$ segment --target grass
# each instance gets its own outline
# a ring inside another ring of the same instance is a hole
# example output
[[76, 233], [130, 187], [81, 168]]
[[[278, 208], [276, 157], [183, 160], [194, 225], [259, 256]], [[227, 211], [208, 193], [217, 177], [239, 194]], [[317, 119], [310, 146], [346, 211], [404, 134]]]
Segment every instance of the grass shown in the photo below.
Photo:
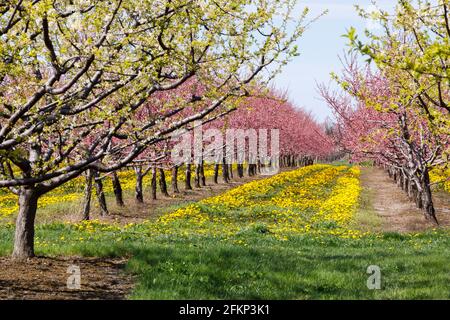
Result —
[[[131, 298], [139, 299], [319, 299], [406, 298], [410, 299], [433, 298], [450, 298], [450, 271], [448, 264], [450, 256], [442, 253], [439, 247], [425, 249], [419, 254], [405, 244], [399, 246], [397, 239], [382, 241], [364, 240], [359, 243], [352, 241], [336, 241], [332, 239], [312, 240], [307, 237], [292, 239], [282, 243], [268, 239], [260, 239], [264, 236], [257, 234], [243, 239], [247, 246], [207, 241], [162, 244], [141, 250], [131, 260], [128, 267], [130, 271], [139, 274], [139, 284]], [[382, 271], [383, 290], [370, 290], [366, 287], [367, 267], [374, 264], [379, 265]], [[431, 280], [429, 274], [437, 275]], [[393, 245], [397, 249], [390, 249]]]
[[382, 231], [382, 219], [375, 211], [372, 203], [373, 199], [373, 191], [366, 188], [362, 188], [359, 199], [359, 206], [355, 213], [354, 219], [352, 223], [353, 227], [361, 229], [367, 231]]
[[[188, 220], [174, 221], [170, 226], [176, 232], [155, 234], [151, 229], [154, 225], [145, 223], [122, 227], [104, 224], [73, 225], [60, 223], [41, 224], [36, 227], [36, 254], [48, 256], [64, 256], [129, 257], [126, 272], [136, 275], [136, 285], [129, 298], [134, 299], [450, 299], [450, 233], [445, 229], [413, 234], [385, 233], [370, 233], [356, 239], [339, 237], [327, 234], [294, 234], [282, 239], [272, 232], [264, 220], [245, 224], [241, 217], [259, 217], [261, 207], [253, 207], [244, 212], [228, 212], [228, 219], [239, 219], [243, 224], [241, 230], [233, 235], [221, 236], [214, 232], [203, 234], [183, 233], [191, 224]], [[360, 196], [360, 208], [352, 225], [367, 229], [374, 228], [380, 224], [371, 206], [371, 193], [363, 190]], [[13, 224], [0, 226], [0, 256], [10, 255], [12, 248]], [[381, 270], [381, 290], [369, 290], [366, 285], [369, 275], [366, 271], [369, 265], [378, 265]], [[322, 221], [312, 228], [332, 229], [337, 226], [331, 221]], [[203, 204], [200, 208], [210, 215], [215, 215], [209, 206]], [[171, 212], [181, 207], [177, 204], [166, 211]], [[207, 224], [211, 229], [215, 226]]]
[[[192, 237], [185, 239], [166, 239], [162, 238], [150, 240], [138, 237], [121, 242], [113, 241], [118, 234], [106, 232], [100, 239], [87, 242], [77, 241], [79, 237], [87, 237], [86, 233], [69, 229], [65, 224], [38, 226], [37, 237], [56, 244], [62, 235], [66, 238], [56, 246], [39, 246], [37, 253], [45, 256], [72, 255], [107, 257], [130, 256], [126, 271], [137, 275], [137, 285], [130, 298], [135, 299], [431, 299], [450, 299], [450, 251], [450, 236], [444, 232], [431, 232], [414, 235], [402, 235], [394, 233], [367, 236], [360, 239], [342, 239], [330, 236], [312, 237], [308, 235], [293, 237], [286, 241], [280, 241], [258, 228], [251, 229], [228, 242], [222, 239], [203, 237]], [[368, 265], [378, 265], [381, 269], [382, 290], [370, 290], [365, 286], [368, 276], [366, 272]], [[10, 254], [13, 228], [2, 228], [0, 232], [0, 255]]]

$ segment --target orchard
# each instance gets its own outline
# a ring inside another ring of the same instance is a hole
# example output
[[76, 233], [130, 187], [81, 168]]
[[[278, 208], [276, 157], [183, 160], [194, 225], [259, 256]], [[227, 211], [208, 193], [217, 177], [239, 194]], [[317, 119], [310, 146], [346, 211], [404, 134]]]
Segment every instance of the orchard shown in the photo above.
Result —
[[[330, 77], [312, 83], [317, 101], [327, 108], [325, 115], [299, 99], [301, 71], [297, 72], [289, 89], [279, 84], [311, 49], [303, 38], [335, 13], [325, 7], [314, 13], [298, 0], [164, 1], [4, 0], [0, 5], [0, 270], [0, 299], [360, 299], [449, 299], [448, 280], [450, 205], [450, 1], [398, 1], [387, 9], [366, 10], [358, 6], [353, 10], [363, 20], [379, 26], [374, 29], [348, 28], [344, 37], [347, 44], [338, 70], [326, 70]], [[366, 288], [367, 269], [375, 264], [384, 276], [380, 290]], [[90, 290], [61, 290], [66, 285], [67, 270], [80, 270], [81, 284]], [[25, 290], [36, 282], [40, 290]]]

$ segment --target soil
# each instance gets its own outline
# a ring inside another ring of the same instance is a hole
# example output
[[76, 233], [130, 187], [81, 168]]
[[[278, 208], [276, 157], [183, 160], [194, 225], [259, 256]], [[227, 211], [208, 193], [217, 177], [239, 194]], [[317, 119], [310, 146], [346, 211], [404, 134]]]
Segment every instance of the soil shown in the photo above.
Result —
[[[50, 300], [97, 299], [108, 300], [125, 299], [133, 287], [133, 281], [132, 277], [124, 273], [123, 269], [126, 259], [110, 259], [67, 257], [50, 258], [46, 257], [37, 257], [24, 262], [16, 262], [8, 258], [0, 258], [0, 299], [29, 299]], [[79, 266], [81, 280], [79, 289], [74, 288], [70, 289], [67, 284], [68, 279], [71, 275], [68, 271], [69, 266]]]
[[[364, 167], [361, 173], [361, 184], [370, 194], [372, 206], [377, 215], [381, 217], [383, 231], [402, 232], [417, 232], [438, 227], [431, 222], [425, 219], [424, 215], [407, 196], [405, 192], [400, 189], [392, 179], [390, 179], [386, 172], [380, 168], [370, 167]], [[447, 193], [441, 192], [435, 192], [433, 200], [435, 205], [436, 215], [441, 227], [446, 227], [450, 226], [450, 197]]]

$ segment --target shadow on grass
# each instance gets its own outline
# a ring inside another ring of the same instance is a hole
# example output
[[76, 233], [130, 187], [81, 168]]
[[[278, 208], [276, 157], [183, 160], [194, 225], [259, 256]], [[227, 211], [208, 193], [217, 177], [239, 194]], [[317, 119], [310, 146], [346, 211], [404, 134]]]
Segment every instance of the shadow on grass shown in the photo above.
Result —
[[[80, 234], [63, 227], [55, 226], [37, 229], [37, 238], [47, 240], [37, 245], [37, 254], [48, 256], [72, 256], [76, 255], [107, 258], [128, 257], [125, 269], [128, 273], [135, 275], [136, 283], [131, 295], [132, 299], [425, 299], [450, 299], [450, 254], [449, 250], [450, 238], [446, 233], [427, 233], [416, 236], [391, 233], [378, 236], [370, 236], [359, 239], [342, 239], [334, 237], [314, 237], [310, 235], [293, 237], [286, 241], [276, 240], [272, 235], [258, 232], [249, 232], [226, 241], [215, 238], [140, 238], [116, 241], [116, 234], [105, 233], [103, 237], [86, 241], [78, 241]], [[369, 290], [366, 285], [369, 276], [366, 272], [369, 265], [380, 266], [382, 290]], [[0, 256], [11, 253], [12, 229], [0, 228]]]

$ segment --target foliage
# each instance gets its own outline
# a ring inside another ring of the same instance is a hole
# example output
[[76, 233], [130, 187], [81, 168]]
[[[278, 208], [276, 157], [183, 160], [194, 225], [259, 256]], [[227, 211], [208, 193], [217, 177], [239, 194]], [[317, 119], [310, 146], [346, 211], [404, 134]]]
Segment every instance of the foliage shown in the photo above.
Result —
[[[397, 100], [392, 101], [388, 107], [395, 108], [395, 105], [402, 105], [418, 115], [427, 119], [427, 127], [434, 135], [448, 137], [450, 133], [450, 111], [449, 102], [450, 94], [449, 90], [450, 76], [449, 71], [450, 55], [449, 46], [450, 36], [449, 13], [450, 2], [446, 0], [432, 1], [408, 1], [398, 0], [394, 15], [382, 10], [370, 13], [359, 8], [359, 13], [363, 18], [372, 20], [381, 27], [376, 32], [365, 31], [366, 40], [360, 40], [355, 29], [351, 29], [347, 35], [351, 48], [372, 60], [383, 76], [390, 84], [390, 88], [396, 90]], [[448, 163], [449, 144], [442, 144], [443, 162]]]

